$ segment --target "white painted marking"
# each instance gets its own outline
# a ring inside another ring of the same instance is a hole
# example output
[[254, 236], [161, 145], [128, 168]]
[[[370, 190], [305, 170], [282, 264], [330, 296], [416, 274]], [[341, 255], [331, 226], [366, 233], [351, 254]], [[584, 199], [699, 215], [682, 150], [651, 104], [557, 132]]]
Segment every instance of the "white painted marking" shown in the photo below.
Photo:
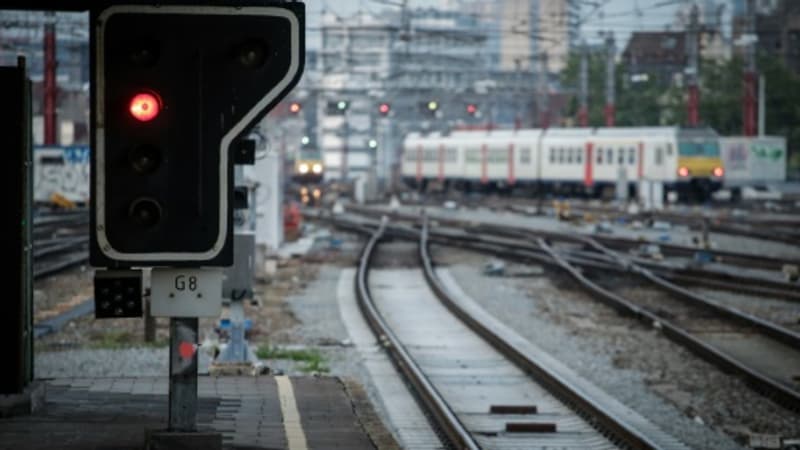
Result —
[[292, 386], [291, 381], [287, 376], [275, 376], [280, 404], [284, 427], [288, 444], [288, 450], [308, 450], [307, 442], [303, 429]]

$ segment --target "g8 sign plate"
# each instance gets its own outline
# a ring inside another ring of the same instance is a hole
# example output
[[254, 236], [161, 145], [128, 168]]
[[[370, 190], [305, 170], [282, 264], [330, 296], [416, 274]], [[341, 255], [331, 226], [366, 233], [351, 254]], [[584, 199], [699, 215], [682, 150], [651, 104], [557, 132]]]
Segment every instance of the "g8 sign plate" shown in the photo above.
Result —
[[223, 270], [214, 268], [195, 269], [165, 268], [153, 268], [151, 279], [151, 315], [158, 317], [218, 317], [221, 311]]

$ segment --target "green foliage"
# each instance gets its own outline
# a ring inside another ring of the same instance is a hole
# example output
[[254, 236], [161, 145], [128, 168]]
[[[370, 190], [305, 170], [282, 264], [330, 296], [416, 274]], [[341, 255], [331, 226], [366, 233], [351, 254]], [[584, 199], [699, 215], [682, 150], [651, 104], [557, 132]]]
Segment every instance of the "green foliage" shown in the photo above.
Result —
[[143, 342], [138, 342], [130, 332], [122, 330], [112, 330], [103, 333], [92, 335], [89, 346], [96, 349], [103, 349], [116, 350], [137, 347], [145, 347], [158, 348], [168, 346], [167, 340], [157, 340], [151, 343]]
[[[620, 63], [616, 69], [616, 123], [621, 126], [681, 125], [686, 123], [686, 110], [685, 89], [677, 86], [663, 87], [652, 76], [649, 81], [636, 83], [624, 79], [627, 69]], [[700, 120], [715, 129], [722, 135], [740, 135], [742, 131], [742, 85], [743, 61], [738, 56], [726, 61], [702, 60], [700, 66]], [[766, 134], [786, 137], [790, 158], [789, 166], [800, 170], [800, 106], [800, 76], [791, 72], [778, 57], [761, 56], [758, 63], [759, 70], [766, 80]], [[605, 101], [605, 63], [603, 54], [594, 54], [589, 57], [589, 83], [590, 125], [599, 126], [604, 123], [603, 112]], [[567, 67], [562, 74], [562, 84], [568, 90], [575, 92], [575, 97], [567, 103], [565, 116], [576, 117], [578, 108], [577, 91], [579, 84], [580, 55], [571, 55]]]
[[330, 370], [325, 364], [325, 360], [322, 354], [316, 349], [288, 349], [272, 346], [266, 344], [260, 346], [256, 351], [257, 357], [261, 359], [285, 359], [304, 363], [299, 369], [304, 372], [312, 372], [325, 373]]

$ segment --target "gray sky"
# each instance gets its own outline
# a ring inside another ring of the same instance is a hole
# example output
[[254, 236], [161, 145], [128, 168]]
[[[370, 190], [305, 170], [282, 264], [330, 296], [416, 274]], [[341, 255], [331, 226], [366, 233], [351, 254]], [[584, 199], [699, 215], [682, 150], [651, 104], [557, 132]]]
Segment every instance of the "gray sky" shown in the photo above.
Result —
[[[583, 0], [581, 16], [587, 16], [594, 8], [592, 4], [602, 4], [602, 7], [593, 12], [581, 29], [582, 34], [589, 42], [600, 41], [599, 32], [603, 30], [612, 29], [617, 37], [620, 50], [633, 31], [654, 30], [663, 30], [666, 25], [675, 25], [675, 13], [680, 5], [681, 0]], [[307, 5], [309, 33], [309, 46], [318, 46], [318, 38], [314, 28], [318, 26], [320, 14], [323, 8], [343, 16], [349, 16], [361, 9], [377, 12], [390, 7], [377, 0], [308, 0]], [[411, 7], [439, 7], [444, 0], [410, 0]], [[702, 4], [705, 0], [698, 0]], [[637, 14], [637, 7], [641, 14]], [[689, 0], [683, 0], [688, 4]]]

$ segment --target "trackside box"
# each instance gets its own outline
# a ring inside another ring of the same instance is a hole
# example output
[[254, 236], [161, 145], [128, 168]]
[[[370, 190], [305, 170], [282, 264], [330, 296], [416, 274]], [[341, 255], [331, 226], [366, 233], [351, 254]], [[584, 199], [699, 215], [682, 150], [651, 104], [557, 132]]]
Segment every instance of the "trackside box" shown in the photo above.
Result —
[[724, 182], [726, 186], [733, 186], [758, 183], [781, 182], [786, 181], [786, 167], [787, 157], [785, 138], [773, 136], [761, 136], [759, 137], [726, 137], [720, 139], [721, 155], [725, 169]]

